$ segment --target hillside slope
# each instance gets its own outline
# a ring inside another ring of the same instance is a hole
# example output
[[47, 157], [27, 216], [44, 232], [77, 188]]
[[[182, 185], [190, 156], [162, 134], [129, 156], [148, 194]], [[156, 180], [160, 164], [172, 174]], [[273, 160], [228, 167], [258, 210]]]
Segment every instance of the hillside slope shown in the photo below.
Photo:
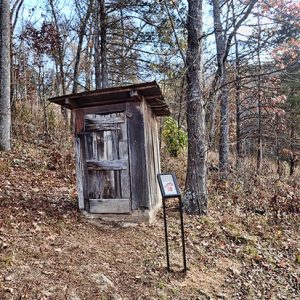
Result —
[[[246, 211], [237, 188], [231, 186], [223, 189], [223, 193], [211, 184], [211, 189], [215, 191], [210, 201], [210, 214], [204, 218], [185, 216], [188, 262], [189, 270], [186, 275], [180, 272], [182, 266], [179, 230], [179, 220], [175, 202], [171, 202], [168, 209], [171, 240], [170, 244], [172, 273], [166, 273], [163, 222], [161, 214], [154, 225], [119, 223], [112, 223], [84, 218], [77, 209], [74, 172], [72, 161], [41, 145], [24, 145], [10, 154], [0, 154], [0, 299], [103, 299], [278, 299], [300, 299], [300, 267], [299, 214], [291, 213], [275, 218], [272, 214], [252, 210]], [[294, 187], [294, 193], [298, 198], [298, 187]]]

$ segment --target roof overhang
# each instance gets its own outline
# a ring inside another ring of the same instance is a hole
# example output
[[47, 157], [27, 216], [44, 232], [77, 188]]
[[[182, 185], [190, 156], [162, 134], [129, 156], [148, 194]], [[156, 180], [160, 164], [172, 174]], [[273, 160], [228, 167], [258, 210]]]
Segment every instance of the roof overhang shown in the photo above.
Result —
[[78, 93], [55, 97], [49, 99], [49, 101], [70, 109], [82, 108], [112, 104], [141, 101], [145, 99], [152, 109], [154, 113], [158, 116], [165, 116], [170, 115], [169, 109], [165, 101], [160, 88], [156, 81], [151, 82], [111, 88], [99, 89], [92, 91]]

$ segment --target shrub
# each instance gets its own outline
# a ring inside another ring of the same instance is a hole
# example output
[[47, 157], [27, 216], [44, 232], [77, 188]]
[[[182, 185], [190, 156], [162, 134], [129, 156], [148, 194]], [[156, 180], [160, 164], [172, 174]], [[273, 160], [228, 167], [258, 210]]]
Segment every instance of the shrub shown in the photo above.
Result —
[[167, 117], [164, 122], [163, 127], [162, 134], [162, 138], [166, 145], [166, 148], [169, 154], [174, 157], [177, 157], [182, 150], [186, 148], [188, 139], [187, 134], [183, 129], [179, 127], [177, 122], [174, 118], [170, 117]]

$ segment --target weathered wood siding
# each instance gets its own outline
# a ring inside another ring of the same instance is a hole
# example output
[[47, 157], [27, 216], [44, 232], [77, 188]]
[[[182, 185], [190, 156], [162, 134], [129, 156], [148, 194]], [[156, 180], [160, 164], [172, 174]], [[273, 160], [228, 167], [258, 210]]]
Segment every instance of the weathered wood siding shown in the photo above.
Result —
[[147, 104], [144, 100], [143, 105], [145, 125], [144, 128], [146, 140], [145, 148], [146, 152], [147, 177], [148, 191], [148, 195], [150, 204], [150, 208], [154, 208], [161, 202], [161, 198], [158, 186], [157, 179], [157, 175], [160, 171], [160, 164], [159, 141], [159, 134], [158, 123], [156, 117], [151, 108]]
[[145, 209], [150, 207], [148, 196], [148, 188], [147, 175], [145, 146], [144, 117], [143, 119], [142, 102], [136, 102], [134, 103], [127, 103], [126, 108], [126, 112], [131, 116], [128, 119], [128, 132], [129, 154], [130, 168], [131, 192], [132, 210], [139, 209]]
[[[80, 209], [84, 209], [94, 213], [128, 213], [130, 210], [130, 178], [128, 156], [127, 125], [127, 118], [125, 112], [121, 112], [105, 113], [112, 110], [111, 106], [106, 106], [101, 109], [90, 108], [84, 110], [85, 114], [80, 110], [75, 114], [76, 120], [75, 124], [76, 140], [77, 185], [79, 205]], [[125, 109], [125, 105], [121, 107], [114, 110], [120, 110]], [[112, 201], [104, 201], [109, 198]]]
[[74, 110], [76, 119], [74, 124], [76, 136], [76, 150], [77, 184], [79, 203], [79, 207], [93, 213], [129, 213], [133, 210], [154, 208], [161, 201], [157, 183], [156, 176], [160, 171], [159, 143], [158, 138], [158, 125], [156, 117], [152, 110], [144, 100], [140, 102], [130, 102], [119, 105], [108, 105]]
[[83, 132], [84, 126], [84, 119], [82, 110], [77, 109], [73, 111], [73, 120], [75, 136], [75, 149], [76, 171], [76, 181], [77, 185], [78, 201], [79, 209], [83, 210], [87, 208], [88, 203], [86, 202], [87, 198], [86, 195], [88, 181], [87, 183], [87, 173], [85, 160], [84, 147], [83, 149], [84, 141], [84, 137], [78, 133]]
[[89, 189], [88, 193], [89, 199], [120, 199], [129, 198], [130, 196], [129, 184], [121, 186], [121, 182], [129, 181], [128, 147], [127, 146], [127, 135], [126, 116], [122, 111], [121, 113], [103, 114], [104, 115], [92, 114], [85, 114], [85, 135], [86, 161], [89, 174]]

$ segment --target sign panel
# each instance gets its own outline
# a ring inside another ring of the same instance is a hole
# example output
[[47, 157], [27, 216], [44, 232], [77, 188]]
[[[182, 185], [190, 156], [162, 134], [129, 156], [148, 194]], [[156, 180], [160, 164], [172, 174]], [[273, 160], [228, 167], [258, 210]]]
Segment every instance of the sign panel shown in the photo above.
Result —
[[166, 248], [167, 266], [167, 271], [171, 271], [170, 267], [169, 252], [168, 235], [168, 231], [165, 200], [167, 198], [179, 198], [179, 208], [181, 224], [182, 251], [183, 257], [183, 264], [184, 266], [183, 271], [186, 272], [187, 270], [187, 263], [185, 247], [184, 227], [183, 220], [183, 210], [180, 191], [177, 182], [175, 175], [172, 173], [163, 173], [157, 175], [160, 188], [163, 199], [162, 198], [163, 208], [164, 223], [165, 235]]
[[178, 197], [181, 195], [180, 192], [175, 175], [171, 173], [164, 173], [156, 175], [158, 176], [158, 178], [159, 184], [163, 199], [164, 198]]

